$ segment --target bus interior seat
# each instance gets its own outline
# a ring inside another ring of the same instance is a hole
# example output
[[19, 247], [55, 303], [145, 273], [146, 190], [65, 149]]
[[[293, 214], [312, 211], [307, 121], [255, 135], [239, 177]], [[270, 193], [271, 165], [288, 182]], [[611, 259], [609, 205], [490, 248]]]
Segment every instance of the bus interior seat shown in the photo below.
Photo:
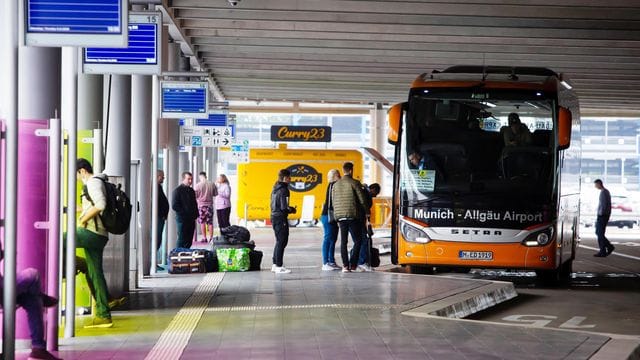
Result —
[[551, 142], [551, 136], [552, 132], [553, 131], [549, 130], [537, 129], [539, 130], [535, 130], [532, 134], [532, 145], [537, 146], [545, 147], [549, 147]]
[[501, 165], [504, 178], [508, 179], [521, 178], [527, 178], [537, 180], [542, 179], [545, 175], [549, 167], [548, 163], [550, 158], [549, 148], [540, 146], [524, 146], [520, 147], [514, 146], [508, 146], [503, 149], [501, 157]]
[[467, 154], [464, 145], [453, 143], [432, 143], [428, 144], [422, 144], [420, 147], [420, 153], [431, 156], [439, 167], [441, 169], [445, 172], [445, 178], [448, 180], [459, 178], [468, 179], [469, 173], [469, 168]]

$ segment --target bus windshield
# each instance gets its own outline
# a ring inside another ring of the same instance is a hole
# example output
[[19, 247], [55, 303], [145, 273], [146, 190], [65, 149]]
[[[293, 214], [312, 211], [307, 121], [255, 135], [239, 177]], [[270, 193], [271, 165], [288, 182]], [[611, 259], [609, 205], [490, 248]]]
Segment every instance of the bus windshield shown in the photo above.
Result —
[[449, 202], [490, 198], [494, 204], [510, 207], [516, 202], [535, 207], [549, 202], [553, 191], [556, 158], [555, 154], [554, 117], [555, 101], [538, 90], [465, 89], [453, 90], [448, 88], [443, 90], [433, 89], [416, 89], [411, 93], [400, 148], [400, 184], [404, 206], [445, 199]]

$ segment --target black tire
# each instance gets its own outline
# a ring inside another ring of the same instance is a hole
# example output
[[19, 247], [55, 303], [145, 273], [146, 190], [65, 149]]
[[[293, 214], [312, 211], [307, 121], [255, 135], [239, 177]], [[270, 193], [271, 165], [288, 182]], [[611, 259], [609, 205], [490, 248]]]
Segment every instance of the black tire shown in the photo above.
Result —
[[434, 268], [433, 266], [421, 265], [409, 265], [409, 272], [412, 274], [424, 274], [429, 275], [434, 274]]
[[572, 267], [573, 259], [571, 259], [562, 264], [559, 270], [559, 276], [561, 280], [566, 280], [570, 278], [572, 273]]

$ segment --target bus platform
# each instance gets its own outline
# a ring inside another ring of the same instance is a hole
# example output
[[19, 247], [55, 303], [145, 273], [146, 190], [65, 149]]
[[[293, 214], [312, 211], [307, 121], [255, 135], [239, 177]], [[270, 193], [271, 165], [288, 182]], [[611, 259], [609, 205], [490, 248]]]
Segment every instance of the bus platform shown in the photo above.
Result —
[[[274, 235], [269, 227], [250, 230], [257, 249], [264, 252], [261, 271], [180, 275], [161, 274], [143, 279], [138, 290], [131, 292], [127, 303], [112, 313], [114, 327], [107, 329], [85, 329], [81, 326], [91, 320], [90, 316], [77, 316], [76, 338], [60, 339], [59, 356], [65, 359], [99, 360], [110, 359], [462, 359], [625, 359], [633, 355], [635, 345], [612, 335], [481, 322], [447, 317], [477, 311], [516, 295], [512, 283], [438, 276], [413, 275], [381, 271], [345, 273], [321, 270], [322, 228], [311, 228], [292, 228], [284, 259], [285, 266], [293, 270], [290, 274], [275, 274], [270, 271]], [[26, 359], [28, 352], [21, 352], [15, 358]], [[339, 240], [335, 256], [339, 263]], [[204, 243], [196, 243], [194, 247], [206, 247]]]

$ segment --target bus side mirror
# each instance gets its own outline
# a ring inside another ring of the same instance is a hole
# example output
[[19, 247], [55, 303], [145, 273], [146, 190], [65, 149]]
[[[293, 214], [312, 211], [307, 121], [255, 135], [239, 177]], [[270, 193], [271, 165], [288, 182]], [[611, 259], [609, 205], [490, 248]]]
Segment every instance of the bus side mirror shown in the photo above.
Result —
[[557, 130], [558, 138], [558, 150], [562, 150], [566, 149], [570, 146], [571, 136], [572, 116], [571, 111], [563, 107], [559, 107], [558, 122], [558, 132]]
[[393, 145], [397, 143], [399, 135], [400, 130], [400, 126], [403, 113], [404, 105], [407, 103], [399, 103], [394, 105], [389, 109], [387, 114], [388, 124], [388, 142]]

